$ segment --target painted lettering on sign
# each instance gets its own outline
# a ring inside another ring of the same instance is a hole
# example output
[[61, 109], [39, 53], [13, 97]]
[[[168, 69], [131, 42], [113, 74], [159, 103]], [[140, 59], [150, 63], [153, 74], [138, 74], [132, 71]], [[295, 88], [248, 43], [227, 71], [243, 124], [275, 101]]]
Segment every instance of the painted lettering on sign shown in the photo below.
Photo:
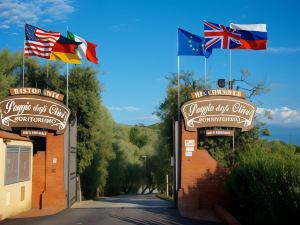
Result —
[[230, 96], [207, 96], [209, 97], [195, 99], [187, 102], [181, 107], [181, 109], [185, 122], [186, 129], [190, 131], [196, 131], [197, 128], [208, 127], [232, 127], [241, 128], [243, 132], [250, 130], [254, 125], [254, 118], [256, 111], [256, 106], [249, 102], [244, 99], [239, 98]]
[[234, 131], [232, 130], [206, 130], [206, 136], [234, 136]]
[[11, 96], [6, 98], [0, 102], [0, 128], [6, 130], [10, 130], [14, 127], [30, 127], [43, 128], [53, 130], [58, 134], [64, 133], [68, 119], [70, 114], [70, 110], [61, 102], [57, 101], [57, 100], [42, 96], [30, 95], [21, 95], [19, 96]]
[[62, 101], [63, 101], [64, 97], [64, 95], [56, 92], [45, 89], [43, 90], [37, 88], [33, 88], [26, 87], [22, 88], [11, 88], [10, 90], [10, 94], [13, 95], [40, 95], [56, 99]]
[[43, 130], [21, 130], [21, 136], [27, 136], [25, 137], [31, 136], [35, 136], [46, 137], [48, 132]]
[[201, 98], [201, 97], [214, 96], [233, 96], [243, 98], [245, 98], [245, 93], [237, 90], [225, 89], [216, 89], [218, 90], [213, 90], [199, 91], [191, 93], [191, 95], [192, 99]]

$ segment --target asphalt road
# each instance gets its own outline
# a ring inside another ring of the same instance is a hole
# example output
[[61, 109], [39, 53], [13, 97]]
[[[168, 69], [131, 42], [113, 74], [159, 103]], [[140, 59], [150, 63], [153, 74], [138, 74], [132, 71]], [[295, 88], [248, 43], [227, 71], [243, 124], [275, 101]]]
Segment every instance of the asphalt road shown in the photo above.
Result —
[[55, 215], [32, 218], [28, 218], [8, 219], [0, 222], [0, 225], [92, 225], [96, 224], [103, 225], [167, 225], [190, 225], [194, 224], [201, 225], [220, 225], [220, 223], [206, 221], [204, 220], [199, 220], [189, 219], [181, 216], [176, 209], [173, 208], [171, 203], [152, 197], [133, 197], [129, 197], [104, 198], [97, 201], [90, 201], [74, 205], [77, 208], [67, 209]]

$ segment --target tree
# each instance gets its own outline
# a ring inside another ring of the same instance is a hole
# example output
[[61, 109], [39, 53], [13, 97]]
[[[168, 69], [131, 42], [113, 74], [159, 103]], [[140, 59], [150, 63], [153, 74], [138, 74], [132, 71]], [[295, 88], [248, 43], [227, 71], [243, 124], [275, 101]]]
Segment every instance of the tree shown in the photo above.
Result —
[[157, 129], [148, 128], [142, 125], [128, 126], [129, 125], [114, 124], [114, 131], [113, 148], [116, 158], [110, 162], [109, 169], [109, 176], [105, 190], [106, 190], [106, 194], [111, 195], [133, 193], [137, 193], [142, 186], [141, 192], [144, 193], [148, 189], [152, 192], [157, 186], [153, 178], [153, 156], [158, 137]]
[[[157, 147], [156, 146], [155, 161], [154, 172], [156, 181], [160, 190], [163, 191], [165, 190], [165, 178], [166, 174], [171, 175], [168, 177], [172, 178], [172, 174], [173, 172], [170, 163], [171, 156], [173, 155], [173, 127], [174, 121], [178, 120], [178, 108], [177, 99], [178, 95], [177, 88], [177, 74], [173, 73], [165, 78], [169, 81], [167, 88], [167, 93], [165, 98], [158, 108], [155, 113], [161, 120], [159, 137], [160, 137]], [[195, 79], [195, 74], [192, 72], [186, 72], [182, 71], [180, 74], [180, 105], [187, 101], [191, 99], [191, 93], [196, 90], [204, 90], [204, 85], [201, 79]], [[172, 179], [170, 179], [170, 183], [172, 183]]]
[[69, 106], [71, 110], [73, 118], [77, 117], [78, 129], [78, 139], [77, 150], [78, 156], [77, 160], [78, 164], [78, 171], [81, 175], [83, 186], [82, 190], [86, 198], [91, 198], [104, 193], [104, 188], [106, 184], [106, 180], [108, 175], [108, 169], [109, 161], [113, 159], [115, 156], [112, 149], [112, 141], [113, 121], [110, 115], [106, 109], [101, 103], [101, 99], [100, 95], [101, 91], [101, 87], [96, 77], [97, 71], [88, 66], [82, 67], [75, 66], [70, 72], [69, 89]]
[[289, 224], [298, 224], [300, 217], [300, 156], [296, 151], [296, 146], [285, 144], [279, 141], [273, 141], [269, 142], [265, 140], [258, 140], [249, 145], [245, 146], [246, 148], [244, 152], [238, 156], [237, 164], [230, 174], [226, 182], [226, 189], [231, 194], [234, 204], [233, 211], [239, 218], [243, 224], [285, 224], [287, 220]]
[[[99, 82], [96, 76], [98, 72], [90, 66], [75, 66], [70, 70], [69, 89], [69, 107], [71, 111], [70, 120], [77, 119], [78, 131], [78, 159], [77, 170], [82, 179], [82, 189], [85, 197], [90, 198], [102, 193], [105, 185], [108, 173], [107, 168], [110, 160], [114, 159], [114, 153], [112, 150], [112, 137], [113, 121], [108, 111], [101, 103], [101, 94], [102, 90]], [[26, 87], [46, 88], [66, 94], [66, 77], [62, 72], [63, 64], [56, 61], [52, 62], [48, 61], [47, 64], [41, 64], [37, 58], [31, 57], [25, 57], [24, 62], [24, 75]], [[12, 53], [7, 50], [0, 51], [0, 61], [1, 65], [0, 72], [0, 97], [8, 96], [10, 87], [18, 87], [22, 86], [22, 56], [20, 52]], [[48, 74], [49, 79], [46, 79]]]
[[[178, 113], [177, 96], [178, 98], [177, 87], [178, 83], [177, 78], [177, 74], [174, 73], [167, 77], [169, 81], [167, 89], [167, 93], [165, 98], [158, 108], [155, 113], [162, 120], [161, 127], [160, 138], [157, 150], [157, 156], [161, 165], [157, 165], [157, 170], [156, 175], [160, 181], [159, 183], [164, 184], [164, 177], [166, 173], [171, 174], [172, 172], [170, 166], [170, 157], [173, 153], [173, 127], [174, 121], [176, 121], [178, 117]], [[232, 153], [232, 138], [226, 137], [218, 137], [206, 138], [198, 132], [201, 148], [207, 149], [212, 156], [220, 163], [225, 166], [231, 166], [234, 161], [234, 157]], [[191, 99], [191, 93], [195, 91], [202, 91], [209, 88], [204, 86], [204, 82], [200, 79], [195, 79], [195, 74], [192, 72], [186, 71], [188, 72], [181, 71], [180, 76], [180, 106], [185, 102]], [[249, 145], [255, 140], [259, 139], [260, 131], [264, 124], [257, 122], [255, 128], [248, 132], [242, 132], [235, 128], [235, 147], [237, 154], [243, 150], [245, 145]], [[238, 81], [239, 81], [251, 87], [247, 96], [252, 98], [267, 91], [267, 89], [263, 82], [258, 82], [253, 85], [248, 81], [250, 74], [249, 70], [243, 69], [241, 72], [241, 76], [240, 80], [235, 80], [237, 85]], [[243, 87], [238, 87], [232, 82], [231, 84], [232, 88], [236, 88], [243, 89]], [[264, 134], [269, 133], [264, 130]], [[161, 171], [165, 172], [162, 176]]]
[[[1, 64], [0, 71], [0, 98], [7, 96], [9, 93], [9, 88], [13, 87], [15, 82], [16, 77], [18, 73], [17, 73], [19, 65], [20, 63], [21, 65], [21, 60], [20, 53], [13, 53], [15, 54], [10, 53], [7, 49], [5, 49], [0, 52], [0, 66]], [[21, 75], [21, 74], [22, 73], [18, 74]]]

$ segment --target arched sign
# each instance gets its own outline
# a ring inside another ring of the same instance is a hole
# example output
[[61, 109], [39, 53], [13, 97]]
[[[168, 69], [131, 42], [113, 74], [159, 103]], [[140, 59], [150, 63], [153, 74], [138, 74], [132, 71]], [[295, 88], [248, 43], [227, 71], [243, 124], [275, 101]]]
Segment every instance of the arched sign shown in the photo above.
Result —
[[256, 106], [250, 102], [244, 99], [236, 97], [230, 96], [205, 96], [207, 97], [198, 98], [194, 99], [183, 104], [181, 108], [182, 114], [184, 118], [186, 130], [191, 131], [195, 131], [199, 128], [210, 127], [224, 127], [241, 128], [243, 132], [250, 130], [254, 125], [254, 118], [256, 111]]
[[53, 130], [55, 130], [57, 134], [63, 134], [70, 114], [70, 111], [63, 103], [52, 98], [47, 97], [38, 95], [16, 95], [7, 97], [2, 101], [0, 103], [0, 128], [4, 130], [12, 130], [13, 127], [26, 127], [43, 128]]

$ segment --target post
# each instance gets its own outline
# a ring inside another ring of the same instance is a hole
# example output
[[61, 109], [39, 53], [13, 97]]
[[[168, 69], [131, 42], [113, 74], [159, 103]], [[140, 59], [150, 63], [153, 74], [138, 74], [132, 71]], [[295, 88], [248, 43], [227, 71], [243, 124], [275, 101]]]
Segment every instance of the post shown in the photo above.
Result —
[[169, 185], [168, 182], [168, 174], [166, 174], [166, 195], [168, 196], [169, 191], [168, 186]]
[[25, 38], [24, 36], [23, 49], [22, 64], [22, 86], [24, 89], [24, 80], [25, 68], [24, 70], [25, 59], [23, 58], [25, 58], [24, 54], [25, 54], [24, 50], [25, 52]]
[[232, 152], [233, 156], [232, 165], [234, 165], [235, 159], [235, 131], [233, 128], [233, 139]]
[[229, 62], [230, 60], [229, 65], [229, 80], [231, 83], [232, 76], [231, 72], [232, 73], [231, 69], [232, 61], [231, 54], [231, 50], [228, 52], [230, 52], [230, 56], [229, 59], [230, 57]]
[[205, 84], [204, 82], [205, 91], [207, 88], [207, 72], [206, 68], [207, 60], [205, 56], [205, 65], [204, 70], [205, 68], [205, 74], [204, 72], [205, 76]]
[[69, 94], [69, 70], [68, 63], [66, 64], [67, 68], [67, 76], [66, 74], [67, 78], [66, 81], [67, 85], [66, 100], [66, 105], [68, 108]]
[[178, 66], [177, 71], [178, 69], [177, 73], [178, 72], [177, 76], [177, 80], [178, 84], [177, 85], [178, 99], [177, 98], [178, 104], [178, 115], [179, 117], [180, 107], [180, 65], [179, 67], [180, 60], [178, 55], [177, 60], [178, 58], [177, 62], [178, 60]]

